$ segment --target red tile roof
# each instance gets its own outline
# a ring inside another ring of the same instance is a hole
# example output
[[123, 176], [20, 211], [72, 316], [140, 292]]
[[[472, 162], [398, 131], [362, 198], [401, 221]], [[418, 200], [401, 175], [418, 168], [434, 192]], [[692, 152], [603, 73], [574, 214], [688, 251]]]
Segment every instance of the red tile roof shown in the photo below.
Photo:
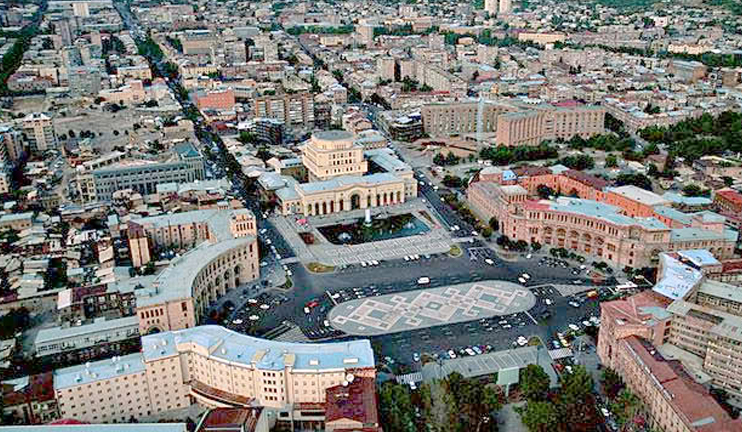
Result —
[[716, 192], [716, 195], [719, 195], [723, 197], [727, 200], [734, 203], [739, 205], [742, 204], [742, 194], [730, 189], [725, 189]]
[[669, 395], [669, 402], [673, 410], [686, 418], [693, 431], [704, 432], [739, 432], [742, 428], [742, 419], [732, 420], [728, 413], [723, 409], [709, 393], [707, 389], [694, 381], [684, 371], [678, 363], [665, 360], [648, 342], [635, 336], [626, 337], [626, 342], [638, 356], [654, 377]]
[[243, 425], [245, 431], [250, 432], [254, 430], [261, 412], [260, 408], [219, 408], [210, 411], [200, 427], [199, 432], [212, 431], [242, 431]]
[[602, 178], [595, 176], [579, 171], [570, 169], [562, 173], [565, 176], [569, 178], [591, 187], [598, 190], [603, 190], [608, 187], [610, 183]]
[[340, 385], [328, 388], [326, 391], [326, 404], [325, 421], [328, 423], [343, 419], [353, 420], [362, 424], [364, 428], [370, 428], [378, 431], [379, 422], [376, 402], [375, 379], [370, 377], [356, 377], [353, 382], [346, 386]]

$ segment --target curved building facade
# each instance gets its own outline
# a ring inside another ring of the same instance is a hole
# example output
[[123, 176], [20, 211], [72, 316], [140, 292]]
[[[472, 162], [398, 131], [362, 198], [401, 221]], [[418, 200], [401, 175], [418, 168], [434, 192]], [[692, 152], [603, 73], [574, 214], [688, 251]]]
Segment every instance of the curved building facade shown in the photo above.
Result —
[[262, 406], [278, 408], [325, 403], [327, 389], [361, 378], [375, 378], [375, 364], [369, 340], [332, 343], [286, 343], [261, 339], [236, 333], [219, 326], [201, 326], [193, 328], [143, 336], [141, 353], [58, 370], [54, 374], [54, 388], [62, 416], [95, 423], [125, 421], [131, 416], [145, 416], [188, 406], [197, 403], [210, 407]]

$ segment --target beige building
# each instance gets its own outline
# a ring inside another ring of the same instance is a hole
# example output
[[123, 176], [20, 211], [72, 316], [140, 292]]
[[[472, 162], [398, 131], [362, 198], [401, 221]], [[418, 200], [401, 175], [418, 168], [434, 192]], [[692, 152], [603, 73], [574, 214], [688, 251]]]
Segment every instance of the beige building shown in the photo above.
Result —
[[[518, 34], [518, 41], [528, 41], [536, 43], [541, 45], [552, 44], [558, 42], [563, 42], [566, 40], [566, 36], [564, 34], [556, 33], [536, 33], [522, 32]], [[502, 2], [508, 2], [511, 0], [500, 0], [502, 6]]]
[[423, 105], [421, 112], [425, 133], [431, 136], [446, 136], [478, 132], [478, 127], [481, 111], [481, 118], [482, 132], [487, 133], [497, 132], [498, 118], [503, 114], [515, 111], [517, 108], [513, 106], [486, 101], [481, 102], [473, 101], [463, 102], [441, 103]]
[[302, 161], [307, 169], [310, 181], [321, 181], [344, 175], [363, 175], [368, 169], [368, 162], [364, 160], [363, 146], [354, 142], [354, 135], [349, 132], [338, 130], [315, 133], [302, 149]]
[[531, 110], [507, 113], [498, 117], [497, 134], [497, 144], [509, 146], [530, 145], [537, 145], [546, 140], [552, 140], [561, 138], [567, 140], [577, 135], [587, 138], [604, 132], [605, 109], [594, 106], [565, 108], [540, 105]]
[[284, 123], [288, 127], [311, 127], [314, 123], [314, 103], [313, 94], [306, 92], [275, 95], [265, 95], [256, 98], [253, 104], [255, 117], [269, 118], [276, 119]]
[[[260, 181], [271, 189], [277, 198], [279, 208], [282, 214], [322, 215], [352, 210], [399, 204], [417, 196], [417, 182], [414, 177], [411, 167], [397, 158], [392, 151], [386, 148], [374, 148], [365, 150], [363, 142], [368, 138], [362, 135], [356, 139], [351, 133], [344, 131], [326, 131], [313, 134], [311, 139], [303, 146], [302, 162], [308, 171], [309, 183], [298, 183], [289, 177], [272, 174]], [[373, 165], [376, 169], [377, 173], [365, 175]]]
[[[182, 248], [192, 248], [204, 241], [215, 242], [226, 239], [257, 235], [255, 216], [250, 210], [242, 208], [233, 210], [217, 209], [200, 210], [134, 219], [128, 223], [129, 231], [130, 249], [133, 265], [139, 267], [148, 263], [150, 259], [144, 259], [144, 256], [149, 256], [149, 249]], [[146, 244], [147, 251], [142, 251], [142, 239]]]
[[286, 343], [260, 339], [236, 333], [219, 326], [202, 326], [151, 335], [142, 337], [142, 352], [118, 358], [57, 370], [54, 374], [54, 388], [62, 417], [97, 423], [118, 422], [186, 407], [196, 403], [209, 408], [259, 406], [294, 409], [304, 404], [324, 404], [327, 389], [360, 378], [375, 378], [374, 355], [368, 340], [333, 343]]
[[23, 131], [27, 137], [29, 150], [32, 154], [42, 154], [43, 152], [57, 148], [57, 140], [52, 119], [48, 116], [42, 113], [32, 113], [24, 117], [22, 121]]

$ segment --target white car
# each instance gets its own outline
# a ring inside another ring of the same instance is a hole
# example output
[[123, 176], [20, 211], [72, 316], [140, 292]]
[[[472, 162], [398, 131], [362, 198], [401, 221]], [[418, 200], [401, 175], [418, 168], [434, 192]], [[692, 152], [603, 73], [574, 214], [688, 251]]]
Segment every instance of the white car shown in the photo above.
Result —
[[378, 266], [379, 265], [379, 261], [375, 260], [372, 260], [371, 262], [374, 266]]
[[544, 300], [545, 304], [548, 306], [552, 305], [553, 304], [552, 300], [551, 300], [547, 298], [547, 299]]
[[580, 327], [574, 324], [569, 324], [568, 326], [571, 330], [575, 331], [579, 331], [580, 329]]
[[494, 261], [488, 258], [486, 260], [485, 258], [485, 263], [492, 266], [494, 265]]
[[531, 255], [530, 253], [526, 255], [526, 259], [531, 259], [532, 257], [532, 253]]
[[404, 260], [407, 262], [410, 261], [410, 257], [408, 256], [404, 256]]
[[426, 285], [430, 283], [430, 278], [428, 277], [421, 277], [417, 280], [417, 284], [420, 285]]
[[519, 279], [518, 277], [518, 281], [522, 284], [525, 285], [527, 282], [524, 278], [520, 277]]
[[304, 307], [304, 309], [303, 309], [305, 314], [307, 314], [307, 315], [311, 313], [310, 309], [308, 307]]
[[465, 351], [469, 356], [473, 356], [477, 353], [470, 348], [466, 348]]
[[362, 267], [365, 267], [363, 268], [367, 267], [367, 266], [366, 262], [362, 262], [360, 263]]
[[531, 276], [527, 273], [523, 273], [522, 276], [524, 279], [529, 280], [530, 280]]
[[451, 359], [455, 359], [457, 357], [456, 353], [452, 350], [448, 350], [447, 354]]
[[528, 342], [528, 341], [525, 337], [521, 336], [519, 336], [516, 341], [519, 346], [525, 346]]

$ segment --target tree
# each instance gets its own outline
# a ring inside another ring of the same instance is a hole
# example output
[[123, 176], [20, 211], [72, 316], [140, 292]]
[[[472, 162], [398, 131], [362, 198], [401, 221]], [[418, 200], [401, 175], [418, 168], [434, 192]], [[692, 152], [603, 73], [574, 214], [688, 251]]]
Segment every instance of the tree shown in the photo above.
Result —
[[532, 401], [527, 403], [524, 407], [517, 409], [521, 416], [523, 422], [530, 432], [550, 432], [555, 429], [555, 425], [559, 424], [559, 417], [555, 406], [549, 402]]
[[619, 426], [623, 426], [635, 418], [642, 406], [641, 400], [634, 394], [627, 389], [623, 389], [617, 396], [614, 401], [610, 405], [611, 410], [616, 416], [617, 422]]
[[616, 156], [614, 155], [608, 155], [605, 160], [605, 167], [608, 168], [618, 167], [618, 161]]
[[561, 387], [558, 399], [558, 410], [561, 417], [570, 419], [570, 430], [577, 432], [591, 432], [596, 430], [597, 425], [602, 422], [601, 416], [597, 411], [593, 393], [594, 381], [583, 365], [577, 365], [573, 367], [572, 373], [563, 374], [560, 379], [561, 383]]
[[389, 381], [383, 384], [379, 390], [379, 412], [385, 423], [385, 429], [396, 432], [415, 432], [414, 417], [414, 408], [411, 401], [408, 387]]
[[550, 187], [546, 185], [542, 184], [537, 186], [537, 192], [538, 196], [542, 199], [547, 199], [552, 196], [556, 196], [556, 192]]
[[618, 394], [625, 386], [624, 382], [618, 373], [612, 369], [608, 367], [603, 369], [601, 379], [601, 385], [604, 393], [611, 399], [615, 398]]
[[521, 371], [519, 386], [523, 394], [528, 401], [545, 401], [548, 395], [550, 384], [550, 379], [541, 366], [534, 364], [530, 364]]
[[724, 183], [726, 187], [730, 187], [734, 184], [735, 180], [731, 177], [727, 176], [722, 176], [722, 178], [721, 178]]
[[651, 181], [648, 177], [644, 175], [639, 173], [633, 174], [621, 174], [617, 177], [615, 181], [617, 186], [629, 185], [633, 185], [646, 190], [651, 191], [652, 189], [652, 185]]
[[588, 155], [582, 154], [577, 155], [573, 155], [567, 156], [560, 160], [560, 163], [572, 169], [579, 170], [592, 169], [595, 165], [594, 159]]
[[31, 322], [29, 312], [25, 307], [14, 309], [12, 309], [6, 314], [0, 317], [0, 339], [8, 339], [14, 337], [16, 333], [21, 332], [27, 329]]
[[273, 157], [272, 153], [269, 151], [267, 147], [263, 146], [264, 147], [261, 147], [257, 150], [256, 157], [260, 159], [265, 162], [266, 161]]
[[493, 217], [490, 218], [489, 223], [489, 227], [495, 232], [499, 231], [500, 226], [497, 218], [493, 216]]
[[488, 227], [485, 227], [482, 231], [481, 233], [484, 238], [489, 239], [493, 235], [493, 231], [492, 228]]
[[682, 190], [683, 194], [689, 197], [709, 196], [710, 192], [708, 189], [703, 189], [695, 184], [690, 184], [685, 186]]
[[446, 162], [445, 163], [445, 158], [442, 154], [438, 153], [434, 156], [433, 161], [433, 163], [436, 165], [440, 166], [444, 166]]
[[421, 394], [428, 430], [432, 432], [448, 432], [452, 424], [456, 424], [455, 419], [456, 408], [454, 399], [449, 391], [445, 381], [441, 380], [434, 380], [421, 386]]
[[443, 184], [448, 187], [453, 188], [458, 188], [462, 186], [462, 179], [456, 176], [446, 175], [445, 175], [442, 181]]
[[535, 241], [534, 240], [531, 244], [531, 247], [534, 252], [539, 251], [542, 247], [542, 246], [539, 242]]

